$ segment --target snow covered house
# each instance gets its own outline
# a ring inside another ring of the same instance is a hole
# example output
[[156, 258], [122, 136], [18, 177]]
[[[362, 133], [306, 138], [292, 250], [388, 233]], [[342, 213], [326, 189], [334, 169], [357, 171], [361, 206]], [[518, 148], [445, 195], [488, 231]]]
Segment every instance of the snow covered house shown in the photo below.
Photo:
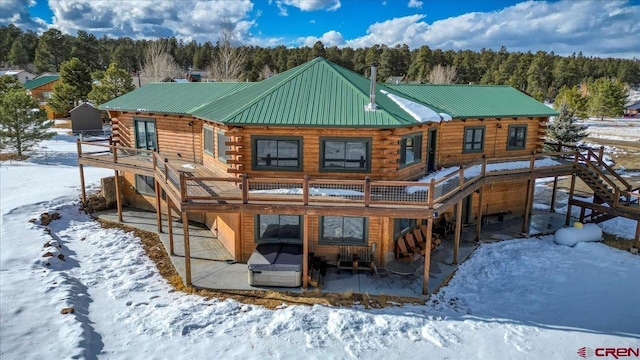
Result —
[[[430, 244], [434, 228], [447, 213], [456, 220], [455, 247], [459, 242], [461, 224], [474, 224], [479, 232], [487, 217], [522, 216], [524, 229], [529, 226], [535, 178], [575, 174], [574, 161], [550, 161], [541, 155], [547, 119], [558, 112], [508, 86], [377, 84], [373, 68], [371, 80], [319, 57], [297, 67], [257, 83], [152, 83], [101, 105], [112, 117], [113, 136], [108, 155], [94, 153], [97, 143], [79, 143], [79, 167], [86, 165], [113, 168], [116, 172], [116, 192], [123, 194], [118, 206], [126, 205], [156, 211], [160, 231], [164, 215], [180, 214], [183, 223], [189, 220], [206, 224], [238, 262], [247, 262], [258, 245], [272, 243], [301, 244], [302, 284], [308, 286], [308, 253], [334, 260], [346, 246], [364, 247], [375, 262], [383, 262], [386, 255], [400, 253], [399, 240], [422, 223], [426, 242]], [[425, 274], [429, 274], [430, 246], [426, 245]], [[190, 251], [186, 251], [185, 268], [190, 269]], [[423, 277], [423, 292], [427, 289], [428, 275]], [[188, 250], [189, 233], [183, 239]], [[192, 282], [187, 269], [187, 283]]]

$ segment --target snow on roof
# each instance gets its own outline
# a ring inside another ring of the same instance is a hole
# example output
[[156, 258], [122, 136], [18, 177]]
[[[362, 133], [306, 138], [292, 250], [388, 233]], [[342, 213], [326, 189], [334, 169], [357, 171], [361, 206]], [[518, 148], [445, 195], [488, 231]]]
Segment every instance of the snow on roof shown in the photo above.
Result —
[[390, 93], [384, 90], [379, 91], [388, 97], [415, 119], [420, 122], [434, 122], [439, 123], [442, 121], [448, 121], [453, 120], [451, 116], [445, 113], [439, 113], [427, 106], [398, 96]]

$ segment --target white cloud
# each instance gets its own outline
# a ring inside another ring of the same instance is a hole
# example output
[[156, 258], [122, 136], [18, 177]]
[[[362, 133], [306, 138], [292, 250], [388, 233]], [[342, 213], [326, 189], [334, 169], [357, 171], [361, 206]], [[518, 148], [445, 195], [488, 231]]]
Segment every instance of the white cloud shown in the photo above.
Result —
[[250, 19], [253, 3], [249, 0], [241, 0], [229, 1], [222, 0], [202, 1], [165, 1], [141, 0], [133, 2], [115, 1], [68, 0], [49, 0], [49, 6], [54, 14], [53, 26], [66, 33], [75, 34], [79, 28], [100, 36], [104, 34], [115, 37], [122, 36], [127, 36], [135, 38], [149, 38], [173, 36], [187, 40], [194, 39], [200, 41], [217, 41], [220, 26], [225, 19], [235, 24], [240, 38], [244, 40], [250, 36], [249, 30], [255, 25], [255, 21]]
[[422, 8], [423, 4], [423, 1], [415, 0], [409, 0], [408, 7], [411, 8]]
[[364, 36], [346, 41], [345, 46], [363, 47], [379, 44], [391, 46], [404, 43], [413, 48], [425, 45], [435, 48], [459, 50], [489, 48], [497, 49], [501, 46], [506, 46], [509, 51], [530, 51], [543, 50], [565, 55], [581, 51], [586, 55], [592, 56], [638, 57], [640, 47], [640, 6], [631, 6], [627, 0], [607, 1], [594, 0], [586, 1], [561, 0], [553, 3], [533, 1], [520, 3], [494, 12], [476, 12], [436, 21], [431, 24], [424, 21], [425, 15], [415, 15], [391, 19], [371, 25]]
[[315, 11], [319, 10], [334, 11], [341, 7], [341, 3], [340, 0], [282, 0], [280, 1], [276, 1], [276, 4], [280, 10], [282, 16], [282, 5], [291, 6], [295, 7], [303, 11]]
[[317, 41], [321, 41], [325, 47], [335, 46], [339, 46], [344, 44], [344, 39], [341, 33], [334, 30], [332, 30], [325, 33], [319, 38], [314, 36], [302, 37], [297, 40], [297, 43], [310, 47], [314, 45]]
[[35, 0], [0, 0], [0, 24], [5, 25], [12, 24], [23, 30], [33, 30], [39, 33], [47, 30], [48, 26], [45, 20], [38, 18], [32, 18], [29, 12], [29, 7], [36, 5]]

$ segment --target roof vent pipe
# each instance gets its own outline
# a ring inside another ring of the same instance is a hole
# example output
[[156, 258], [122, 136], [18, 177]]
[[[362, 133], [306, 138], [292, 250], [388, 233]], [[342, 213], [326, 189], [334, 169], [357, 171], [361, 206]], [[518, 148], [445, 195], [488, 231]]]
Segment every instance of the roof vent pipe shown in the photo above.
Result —
[[376, 63], [372, 63], [371, 66], [370, 87], [370, 102], [367, 107], [367, 110], [371, 111], [375, 111], [377, 108], [375, 101], [376, 81], [376, 72], [378, 64]]

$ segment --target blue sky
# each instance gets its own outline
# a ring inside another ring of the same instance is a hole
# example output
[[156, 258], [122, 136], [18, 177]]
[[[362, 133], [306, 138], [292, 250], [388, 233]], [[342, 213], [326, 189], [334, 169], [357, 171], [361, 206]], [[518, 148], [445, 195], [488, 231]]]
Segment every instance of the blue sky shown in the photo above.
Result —
[[66, 33], [75, 34], [79, 30], [89, 31], [98, 36], [149, 38], [161, 36], [175, 36], [184, 40], [216, 41], [221, 22], [226, 19], [235, 24], [239, 40], [246, 44], [265, 46], [284, 45], [288, 47], [310, 45], [319, 40], [326, 45], [361, 47], [377, 44], [395, 45], [406, 44], [413, 48], [428, 44], [431, 48], [452, 49], [456, 50], [506, 47], [511, 51], [553, 51], [564, 56], [581, 50], [587, 56], [640, 58], [640, 0], [555, 0], [545, 1], [487, 0], [218, 0], [201, 1], [107, 0], [0, 0], [0, 25], [14, 24], [25, 30], [30, 29], [41, 32], [52, 26]]

